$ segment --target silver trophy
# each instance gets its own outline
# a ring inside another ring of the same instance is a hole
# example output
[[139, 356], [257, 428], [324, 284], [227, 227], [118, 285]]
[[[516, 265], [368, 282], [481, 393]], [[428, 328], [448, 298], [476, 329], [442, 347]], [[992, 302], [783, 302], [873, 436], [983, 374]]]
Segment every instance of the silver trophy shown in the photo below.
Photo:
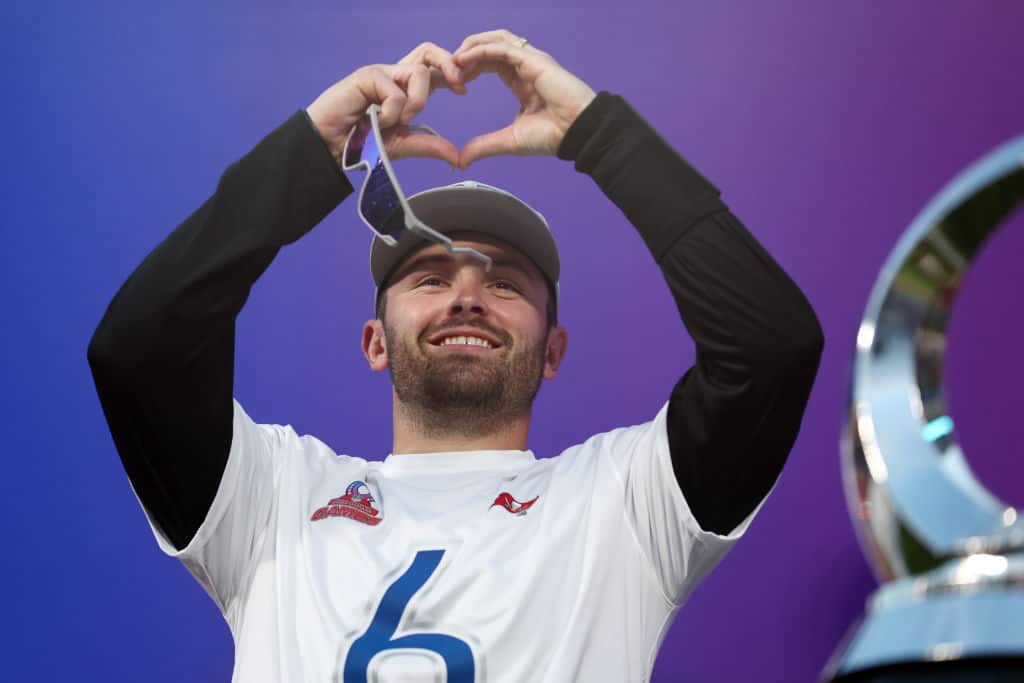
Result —
[[[921, 212], [901, 238], [878, 276], [857, 334], [847, 419], [841, 439], [842, 468], [847, 499], [861, 544], [882, 586], [871, 596], [863, 622], [853, 628], [824, 671], [823, 681], [944, 680], [1024, 680], [1024, 512], [1000, 501], [975, 478], [958, 443], [943, 388], [943, 364], [948, 323], [960, 282], [984, 243], [1024, 199], [1024, 140], [1023, 136], [1004, 145], [962, 172]], [[894, 671], [950, 671], [959, 666], [967, 675], [900, 678]], [[988, 670], [985, 678], [971, 677], [970, 668]]]

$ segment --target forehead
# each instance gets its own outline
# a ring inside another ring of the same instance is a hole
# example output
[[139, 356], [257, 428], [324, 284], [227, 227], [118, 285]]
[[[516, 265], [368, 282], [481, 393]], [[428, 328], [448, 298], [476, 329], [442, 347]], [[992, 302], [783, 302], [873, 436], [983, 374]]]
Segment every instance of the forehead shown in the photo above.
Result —
[[[542, 284], [547, 281], [541, 272], [531, 259], [518, 249], [503, 241], [490, 236], [473, 233], [458, 233], [451, 235], [454, 246], [473, 248], [490, 257], [493, 262], [493, 270], [513, 269], [520, 272], [525, 276]], [[408, 253], [394, 271], [387, 286], [393, 284], [412, 272], [431, 267], [460, 267], [465, 265], [483, 268], [483, 263], [474, 256], [462, 253], [450, 254], [442, 244], [426, 244]]]

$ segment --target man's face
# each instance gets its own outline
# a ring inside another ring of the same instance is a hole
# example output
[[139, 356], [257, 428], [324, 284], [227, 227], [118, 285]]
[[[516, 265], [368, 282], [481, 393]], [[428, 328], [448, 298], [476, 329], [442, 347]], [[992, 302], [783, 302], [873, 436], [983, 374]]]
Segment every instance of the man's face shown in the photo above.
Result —
[[490, 256], [494, 263], [489, 273], [478, 259], [462, 254], [450, 254], [440, 245], [429, 245], [410, 255], [392, 277], [387, 288], [384, 321], [369, 321], [364, 329], [363, 349], [374, 370], [390, 368], [396, 397], [442, 429], [470, 434], [488, 433], [505, 422], [527, 415], [542, 377], [553, 378], [565, 349], [565, 330], [548, 326], [547, 311], [549, 292], [544, 276], [524, 254], [501, 242], [468, 236], [454, 241], [457, 246], [469, 246]]

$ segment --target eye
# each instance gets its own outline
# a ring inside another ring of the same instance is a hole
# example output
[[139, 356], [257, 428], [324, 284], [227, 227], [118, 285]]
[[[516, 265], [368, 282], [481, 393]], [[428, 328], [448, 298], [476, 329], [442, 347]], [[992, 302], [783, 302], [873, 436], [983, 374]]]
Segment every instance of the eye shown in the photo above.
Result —
[[500, 280], [495, 282], [493, 286], [497, 288], [514, 292], [519, 293], [520, 291], [516, 285], [511, 282], [504, 280]]
[[446, 282], [440, 277], [435, 275], [431, 275], [423, 278], [417, 283], [417, 287], [424, 286], [434, 287], [435, 286], [443, 286]]

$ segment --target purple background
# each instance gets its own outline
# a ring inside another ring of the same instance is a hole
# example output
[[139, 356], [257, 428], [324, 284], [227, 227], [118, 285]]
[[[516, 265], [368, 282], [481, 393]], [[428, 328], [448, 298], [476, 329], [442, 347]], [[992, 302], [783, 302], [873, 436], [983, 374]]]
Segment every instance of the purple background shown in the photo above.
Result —
[[[85, 354], [89, 337], [115, 291], [146, 254], [211, 192], [224, 168], [323, 89], [364, 63], [394, 62], [425, 39], [453, 49], [469, 34], [502, 26], [527, 37], [596, 89], [620, 93], [721, 189], [727, 202], [806, 292], [826, 330], [826, 351], [800, 435], [780, 484], [743, 541], [698, 590], [666, 636], [653, 676], [655, 681], [812, 681], [875, 586], [849, 523], [840, 481], [837, 445], [855, 331], [877, 271], [906, 224], [955, 173], [993, 147], [1024, 130], [1023, 47], [1019, 31], [1024, 11], [1017, 2], [630, 2], [626, 6], [500, 2], [246, 3], [230, 0], [199, 3], [3, 3], [4, 148], [3, 286], [8, 304], [0, 402], [6, 421], [7, 453], [0, 524], [5, 542], [5, 677], [9, 680], [229, 680], [232, 640], [218, 612], [182, 566], [160, 554], [124, 476], [92, 385]], [[555, 158], [501, 158], [482, 161], [463, 176], [508, 187], [547, 215], [563, 247], [562, 319], [570, 331], [570, 352], [562, 374], [539, 396], [530, 446], [540, 455], [553, 454], [593, 433], [651, 418], [694, 355], [667, 290], [635, 231], [590, 180]], [[344, 452], [380, 459], [390, 447], [389, 378], [369, 372], [358, 350], [359, 326], [371, 314], [368, 238], [349, 201], [300, 242], [284, 249], [255, 287], [238, 323], [235, 394], [257, 421], [291, 424]], [[954, 416], [978, 475], [1006, 500], [1021, 505], [1022, 466], [1009, 452], [1022, 408], [1018, 346], [1022, 333], [1018, 255], [1024, 252], [1024, 222], [1019, 220], [983, 253], [956, 309], [948, 370]], [[510, 121], [517, 103], [495, 77], [483, 77], [464, 99], [439, 92], [420, 118], [458, 143]], [[439, 161], [409, 160], [398, 165], [408, 191], [455, 180]]]

